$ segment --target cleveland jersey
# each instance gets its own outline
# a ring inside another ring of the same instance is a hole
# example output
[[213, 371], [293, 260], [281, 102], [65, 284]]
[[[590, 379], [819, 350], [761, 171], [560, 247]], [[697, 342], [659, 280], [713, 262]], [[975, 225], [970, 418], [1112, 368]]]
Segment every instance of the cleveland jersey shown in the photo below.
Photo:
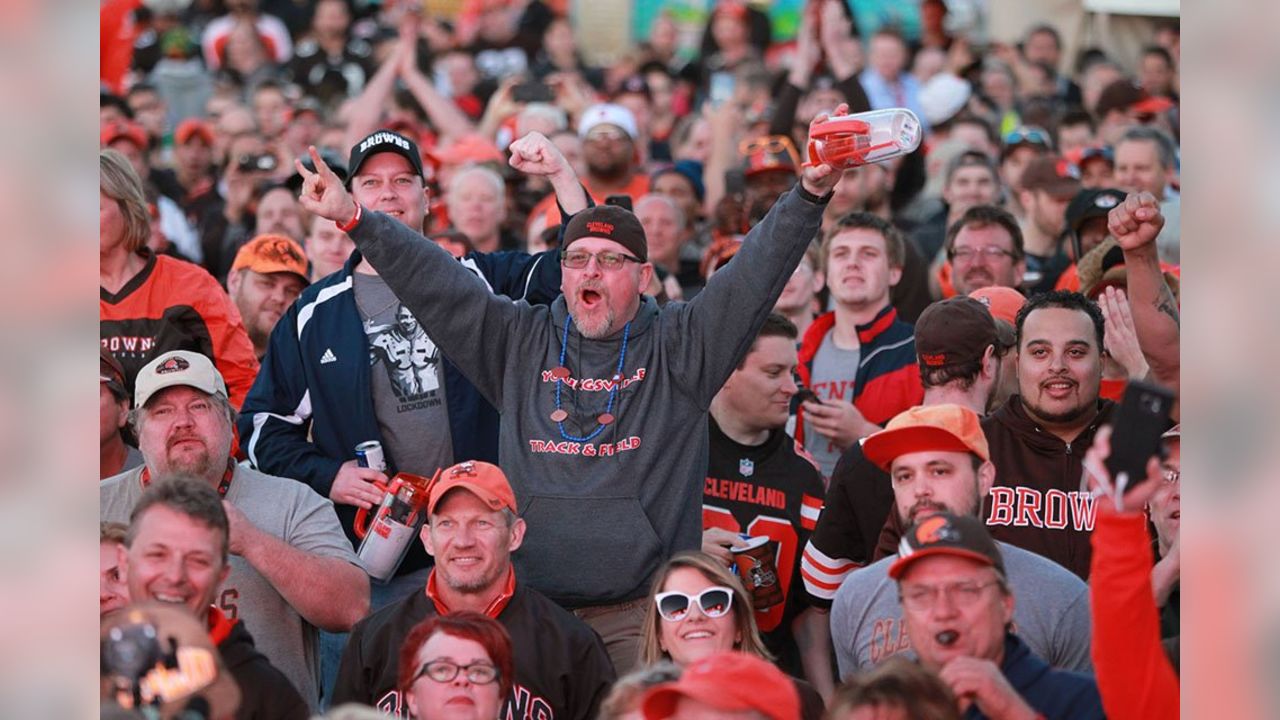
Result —
[[808, 605], [800, 575], [801, 553], [817, 521], [825, 489], [820, 471], [793, 439], [780, 428], [773, 431], [764, 444], [757, 446], [741, 445], [723, 434], [714, 419], [709, 419], [709, 466], [703, 494], [703, 529], [716, 527], [753, 537], [769, 537], [784, 601], [756, 613], [756, 619], [768, 648], [778, 659], [779, 667], [798, 676], [803, 675], [790, 624]]
[[223, 376], [231, 404], [238, 409], [258, 373], [259, 364], [237, 308], [215, 279], [205, 270], [193, 264], [144, 250], [145, 266], [114, 295], [100, 288], [100, 334], [102, 349], [111, 354], [125, 370], [127, 386], [131, 391], [138, 372], [155, 357], [173, 350], [193, 351], [208, 356]]

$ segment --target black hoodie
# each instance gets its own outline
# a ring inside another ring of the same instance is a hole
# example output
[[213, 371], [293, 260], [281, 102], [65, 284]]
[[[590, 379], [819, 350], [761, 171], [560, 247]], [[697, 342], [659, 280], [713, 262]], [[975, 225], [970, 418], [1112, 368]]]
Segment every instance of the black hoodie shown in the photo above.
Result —
[[311, 716], [308, 705], [286, 676], [256, 649], [252, 637], [241, 622], [227, 619], [218, 608], [212, 607], [208, 620], [211, 638], [216, 644], [224, 664], [241, 690], [241, 704], [235, 716], [237, 720], [306, 720]]
[[982, 424], [996, 469], [994, 485], [986, 504], [986, 522], [994, 538], [1036, 553], [1053, 560], [1087, 581], [1091, 554], [1090, 537], [1094, 522], [1094, 499], [1081, 487], [1084, 454], [1091, 444], [1099, 426], [1109, 421], [1115, 403], [1100, 399], [1096, 418], [1069, 444], [1037, 425], [1027, 414], [1020, 397], [1015, 394], [997, 411], [983, 420]]

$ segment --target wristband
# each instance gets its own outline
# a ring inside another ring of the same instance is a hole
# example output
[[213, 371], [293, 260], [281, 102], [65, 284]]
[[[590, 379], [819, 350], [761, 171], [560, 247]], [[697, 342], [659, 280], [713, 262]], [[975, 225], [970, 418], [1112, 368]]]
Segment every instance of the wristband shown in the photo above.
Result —
[[335, 227], [344, 233], [348, 233], [355, 228], [362, 218], [362, 207], [358, 202], [356, 205], [356, 211], [351, 219], [344, 223], [337, 223]]

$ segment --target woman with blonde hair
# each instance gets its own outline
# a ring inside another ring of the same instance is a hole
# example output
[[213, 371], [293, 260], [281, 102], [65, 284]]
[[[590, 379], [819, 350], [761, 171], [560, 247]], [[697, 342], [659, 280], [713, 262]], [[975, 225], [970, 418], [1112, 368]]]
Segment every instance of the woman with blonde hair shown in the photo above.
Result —
[[[640, 664], [645, 666], [668, 660], [681, 667], [718, 652], [734, 650], [770, 661], [774, 659], [766, 648], [756, 622], [751, 598], [739, 580], [716, 558], [701, 552], [684, 552], [668, 560], [655, 575], [643, 629], [640, 652]], [[803, 720], [816, 720], [822, 716], [824, 708], [821, 697], [813, 687], [803, 680], [792, 678], [801, 699]]]
[[237, 309], [225, 291], [207, 271], [191, 263], [168, 256], [155, 254], [146, 244], [150, 236], [150, 217], [141, 181], [128, 160], [116, 150], [105, 149], [100, 152], [100, 335], [103, 350], [117, 360], [125, 372], [126, 386], [131, 389], [138, 371], [152, 359], [171, 350], [190, 350], [211, 357], [226, 382], [232, 406], [239, 408], [259, 369], [256, 356]]

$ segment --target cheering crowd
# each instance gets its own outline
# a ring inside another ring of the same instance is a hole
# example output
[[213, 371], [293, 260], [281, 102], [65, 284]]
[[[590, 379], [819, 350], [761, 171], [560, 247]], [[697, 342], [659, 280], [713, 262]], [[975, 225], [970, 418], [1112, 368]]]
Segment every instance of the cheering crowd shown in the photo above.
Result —
[[[586, 62], [564, 0], [463, 0], [441, 15], [404, 1], [108, 0], [102, 4], [100, 203], [100, 504], [103, 716], [241, 718], [379, 717], [539, 720], [614, 718], [1167, 718], [1179, 713], [1179, 26], [1153, 22], [1136, 65], [1092, 46], [1067, 59], [1055, 24], [1032, 25], [1014, 45], [993, 41], [938, 0], [923, 0], [910, 23], [874, 22], [839, 0], [805, 3], [794, 38], [780, 41], [766, 11], [738, 0], [715, 0], [695, 48], [673, 12], [659, 11], [647, 36], [601, 68]], [[924, 133], [918, 150], [849, 168], [815, 152], [809, 138], [829, 119], [895, 107], [913, 112]], [[1134, 410], [1151, 410], [1152, 448], [1140, 449]]]

